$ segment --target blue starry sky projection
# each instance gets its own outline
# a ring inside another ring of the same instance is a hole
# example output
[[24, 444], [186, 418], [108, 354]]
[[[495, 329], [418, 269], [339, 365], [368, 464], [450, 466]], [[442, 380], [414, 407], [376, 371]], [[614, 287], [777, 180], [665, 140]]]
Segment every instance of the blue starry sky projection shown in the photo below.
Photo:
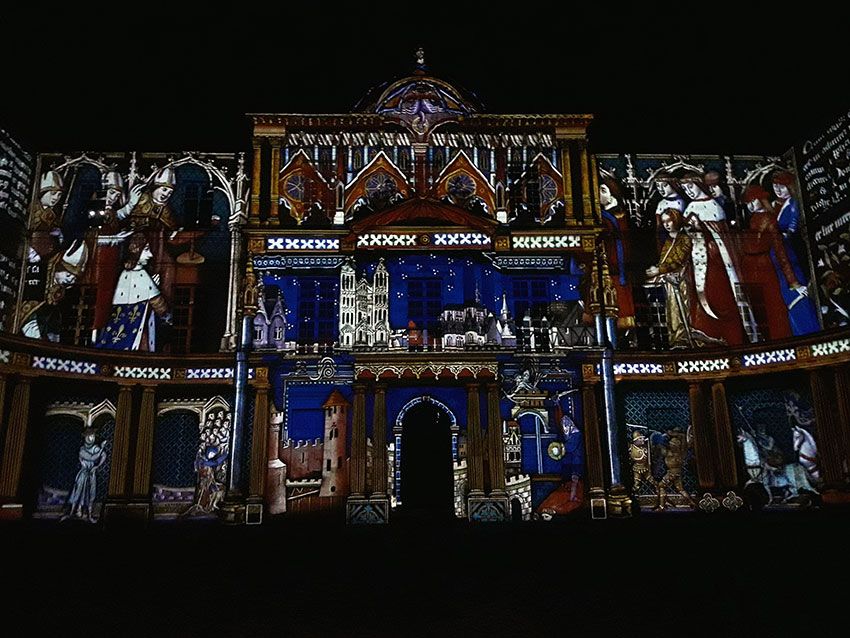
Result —
[[[578, 301], [580, 276], [574, 268], [571, 273], [559, 272], [500, 270], [483, 257], [432, 254], [420, 255], [387, 256], [385, 263], [389, 276], [389, 316], [391, 329], [405, 329], [410, 321], [434, 323], [445, 306], [473, 303], [477, 300], [498, 316], [504, 292], [515, 321], [519, 322], [526, 308], [533, 304]], [[339, 272], [335, 269], [323, 271], [268, 271], [263, 274], [266, 298], [274, 300], [279, 290], [285, 304], [289, 328], [287, 339], [309, 344], [325, 336], [317, 322], [328, 321], [327, 329], [332, 331], [331, 341], [338, 338], [337, 322], [339, 289]], [[377, 258], [358, 262], [356, 268], [357, 279], [364, 275], [370, 284], [377, 262]], [[412, 297], [425, 304], [415, 307], [411, 305]]]

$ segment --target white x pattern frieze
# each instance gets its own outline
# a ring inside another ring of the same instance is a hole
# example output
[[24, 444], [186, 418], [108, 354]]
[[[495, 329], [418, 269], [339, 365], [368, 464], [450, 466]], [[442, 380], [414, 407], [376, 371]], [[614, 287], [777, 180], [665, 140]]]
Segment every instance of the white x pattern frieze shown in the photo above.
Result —
[[752, 367], [780, 363], [784, 363], [796, 360], [796, 351], [792, 348], [790, 348], [743, 355], [742, 362], [745, 367]]
[[513, 247], [519, 249], [538, 249], [581, 248], [581, 237], [576, 235], [529, 235], [527, 236], [517, 236], [513, 237]]
[[490, 244], [490, 240], [487, 235], [480, 233], [434, 233], [434, 246], [454, 245], [461, 246], [484, 246]]
[[373, 247], [396, 246], [416, 246], [416, 234], [386, 233], [366, 233], [358, 237], [357, 242], [357, 247]]
[[121, 378], [142, 379], [163, 380], [172, 378], [172, 368], [148, 367], [116, 366], [114, 375]]
[[293, 250], [297, 251], [306, 250], [338, 250], [340, 245], [340, 240], [336, 238], [290, 237], [269, 237], [267, 240], [267, 250]]
[[846, 352], [850, 352], [850, 339], [840, 339], [813, 345], [811, 348], [812, 356], [814, 357], [838, 354]]
[[190, 368], [186, 370], [186, 379], [228, 379], [233, 378], [234, 374], [233, 368]]
[[75, 373], [76, 374], [98, 374], [98, 367], [96, 363], [81, 361], [61, 359], [52, 357], [34, 356], [32, 363], [33, 368], [51, 371]]
[[[657, 363], [619, 363], [614, 365], [614, 374], [619, 376], [628, 375], [639, 375], [664, 374], [664, 369], [663, 364]], [[601, 375], [601, 368], [597, 365], [597, 370]]]
[[692, 374], [696, 373], [721, 371], [730, 369], [730, 358], [719, 358], [717, 359], [705, 359], [682, 361], [677, 361], [678, 374]]

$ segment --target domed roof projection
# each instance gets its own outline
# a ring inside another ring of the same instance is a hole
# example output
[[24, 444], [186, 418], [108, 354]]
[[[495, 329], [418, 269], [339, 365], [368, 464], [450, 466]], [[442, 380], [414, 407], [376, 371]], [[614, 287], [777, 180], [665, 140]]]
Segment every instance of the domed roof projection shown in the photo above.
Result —
[[414, 74], [374, 88], [354, 107], [356, 112], [375, 113], [399, 120], [419, 136], [424, 136], [439, 124], [468, 114], [481, 112], [483, 107], [474, 94], [454, 86], [429, 74], [424, 61], [424, 51], [420, 48], [417, 52], [417, 66]]

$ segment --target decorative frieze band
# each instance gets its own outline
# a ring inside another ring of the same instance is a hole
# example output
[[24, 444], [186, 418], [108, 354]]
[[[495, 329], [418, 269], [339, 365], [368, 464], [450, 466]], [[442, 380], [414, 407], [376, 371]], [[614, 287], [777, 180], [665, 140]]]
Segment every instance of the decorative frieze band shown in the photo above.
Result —
[[477, 376], [482, 372], [486, 371], [496, 377], [498, 373], [498, 366], [493, 364], [460, 364], [452, 363], [448, 364], [431, 363], [427, 364], [392, 365], [384, 364], [355, 364], [355, 377], [359, 377], [362, 373], [367, 373], [377, 378], [384, 374], [389, 373], [399, 378], [408, 373], [419, 379], [426, 373], [430, 376], [438, 376], [445, 370], [449, 371], [454, 378], [459, 378], [464, 370], [468, 370], [473, 376]]
[[718, 358], [716, 359], [704, 359], [681, 361], [677, 361], [677, 374], [690, 374], [730, 370], [730, 358]]
[[95, 375], [100, 373], [98, 364], [91, 362], [73, 360], [42, 356], [34, 356], [32, 360], [32, 368], [51, 371]]
[[357, 237], [357, 247], [382, 247], [417, 246], [417, 235], [413, 233], [365, 233]]
[[794, 348], [788, 348], [742, 355], [742, 366], [749, 367], [780, 363], [785, 363], [793, 361], [797, 358]]
[[123, 366], [116, 366], [114, 376], [120, 378], [139, 379], [164, 380], [172, 378], [172, 369], [161, 367], [145, 367]]
[[486, 234], [480, 233], [435, 233], [433, 236], [433, 242], [434, 246], [485, 247], [490, 246], [490, 238]]
[[266, 249], [272, 251], [302, 251], [325, 250], [339, 250], [340, 246], [340, 238], [290, 237], [266, 237]]
[[817, 344], [811, 346], [811, 353], [813, 357], [826, 356], [849, 352], [850, 352], [850, 338], [845, 338]]
[[234, 368], [187, 368], [185, 377], [187, 380], [198, 379], [230, 379], [234, 377]]
[[524, 235], [512, 237], [512, 247], [517, 250], [552, 249], [561, 249], [582, 248], [581, 236], [577, 235], [560, 235]]
[[[642, 363], [620, 363], [614, 364], [614, 374], [618, 376], [635, 375], [650, 375], [665, 374], [664, 365], [660, 363]], [[601, 374], [601, 366], [596, 365], [597, 374]]]
[[256, 256], [254, 259], [254, 267], [258, 269], [289, 268], [338, 268], [342, 262], [344, 258], [337, 256], [305, 256]]
[[497, 267], [505, 269], [524, 269], [531, 268], [539, 270], [542, 269], [554, 269], [561, 270], [565, 268], [564, 257], [556, 256], [501, 256], [493, 257], [493, 262]]

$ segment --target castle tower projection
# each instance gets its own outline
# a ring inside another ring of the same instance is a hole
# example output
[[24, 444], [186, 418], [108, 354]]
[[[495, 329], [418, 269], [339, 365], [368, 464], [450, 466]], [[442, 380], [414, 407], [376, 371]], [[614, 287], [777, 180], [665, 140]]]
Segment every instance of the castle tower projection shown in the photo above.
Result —
[[347, 425], [348, 411], [350, 404], [339, 391], [334, 390], [322, 406], [324, 413], [324, 448], [320, 496], [338, 496], [348, 494], [348, 465], [346, 455]]

